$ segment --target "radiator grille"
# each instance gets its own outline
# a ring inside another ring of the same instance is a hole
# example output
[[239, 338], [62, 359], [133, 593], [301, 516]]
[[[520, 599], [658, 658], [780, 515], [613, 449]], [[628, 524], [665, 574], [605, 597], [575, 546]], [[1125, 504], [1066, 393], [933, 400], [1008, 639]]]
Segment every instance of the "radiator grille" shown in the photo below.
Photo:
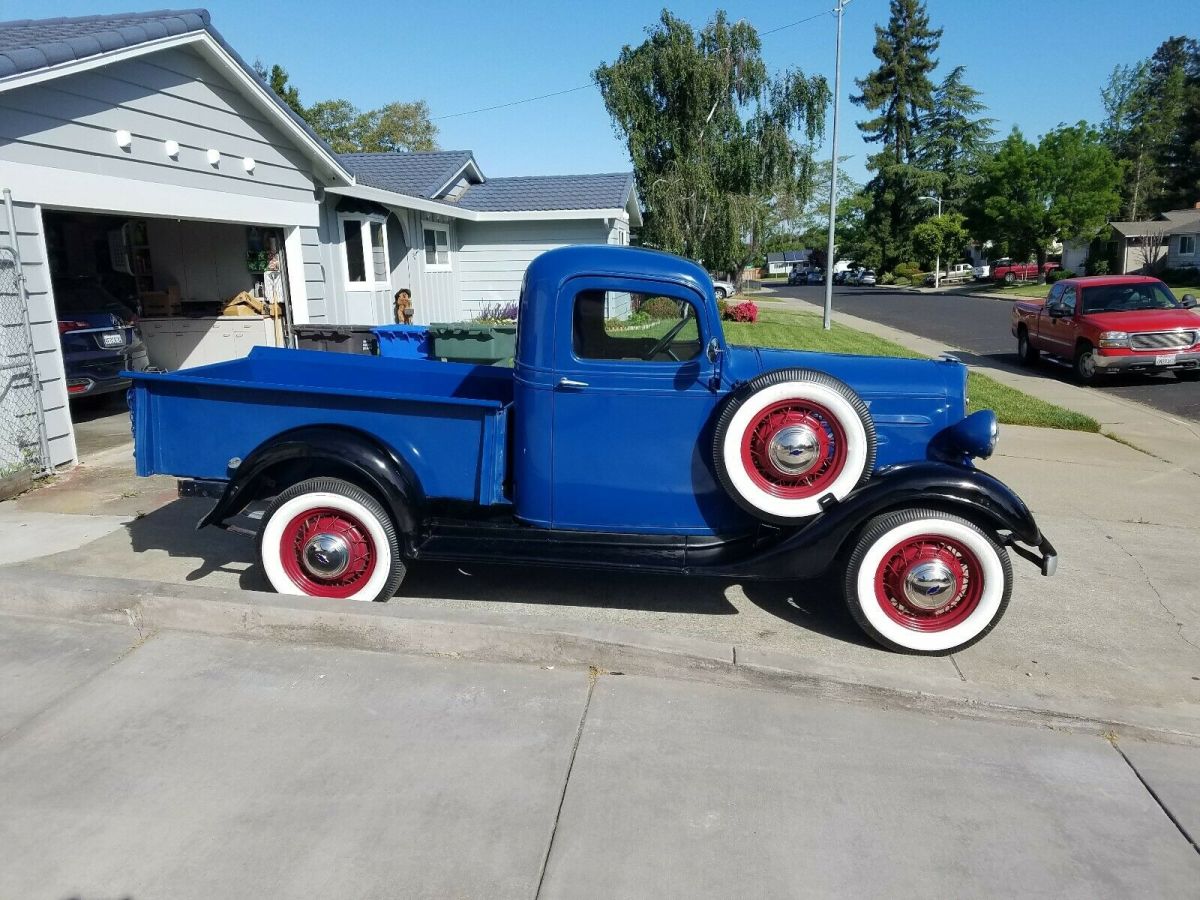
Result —
[[1179, 330], [1168, 332], [1140, 333], [1132, 335], [1130, 344], [1133, 349], [1146, 350], [1183, 349], [1192, 346], [1196, 341], [1196, 331]]

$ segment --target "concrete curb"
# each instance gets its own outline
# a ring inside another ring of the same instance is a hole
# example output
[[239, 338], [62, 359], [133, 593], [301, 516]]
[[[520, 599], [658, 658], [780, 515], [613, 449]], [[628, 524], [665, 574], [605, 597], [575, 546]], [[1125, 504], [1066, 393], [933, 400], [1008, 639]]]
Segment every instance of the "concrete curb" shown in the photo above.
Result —
[[1047, 727], [1081, 733], [1111, 735], [1200, 746], [1200, 712], [1180, 714], [1154, 708], [1121, 707], [1079, 700], [1049, 708], [1046, 699], [963, 684], [957, 696], [947, 696], [945, 682], [912, 675], [900, 676], [812, 660], [805, 657], [627, 628], [599, 627], [573, 620], [412, 608], [397, 604], [349, 604], [343, 601], [133, 580], [32, 571], [8, 576], [0, 586], [0, 614], [74, 621], [127, 625], [146, 638], [160, 630], [176, 630], [216, 636], [494, 661], [566, 667], [594, 667], [605, 673], [655, 675], [780, 692], [800, 692], [823, 699], [964, 718]]

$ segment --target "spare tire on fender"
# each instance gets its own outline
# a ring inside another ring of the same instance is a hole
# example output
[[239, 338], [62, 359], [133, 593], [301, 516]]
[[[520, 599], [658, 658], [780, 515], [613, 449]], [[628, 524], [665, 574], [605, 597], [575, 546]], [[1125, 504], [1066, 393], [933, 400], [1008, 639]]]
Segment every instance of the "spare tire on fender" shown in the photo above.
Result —
[[777, 524], [792, 524], [822, 512], [822, 501], [829, 496], [840, 501], [872, 474], [876, 456], [876, 431], [867, 406], [848, 385], [824, 373], [805, 369], [782, 369], [759, 375], [728, 397], [715, 426], [714, 463], [719, 480], [732, 499], [757, 518]]

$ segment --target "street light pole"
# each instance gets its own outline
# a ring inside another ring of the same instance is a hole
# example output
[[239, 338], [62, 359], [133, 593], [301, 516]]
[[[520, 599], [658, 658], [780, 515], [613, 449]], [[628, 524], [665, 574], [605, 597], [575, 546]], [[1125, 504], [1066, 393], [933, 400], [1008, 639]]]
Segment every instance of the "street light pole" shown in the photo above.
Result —
[[837, 15], [837, 30], [835, 64], [835, 79], [833, 104], [832, 149], [829, 219], [826, 264], [825, 299], [824, 303], [823, 326], [826, 331], [831, 329], [833, 274], [837, 189], [838, 159], [838, 126], [840, 99], [840, 73], [843, 11], [851, 0], [838, 0], [838, 4], [834, 11]]
[[[940, 245], [935, 260], [935, 289], [940, 288]], [[940, 196], [924, 196], [919, 199], [937, 202], [938, 207], [938, 214], [939, 221], [942, 216], [942, 198]]]

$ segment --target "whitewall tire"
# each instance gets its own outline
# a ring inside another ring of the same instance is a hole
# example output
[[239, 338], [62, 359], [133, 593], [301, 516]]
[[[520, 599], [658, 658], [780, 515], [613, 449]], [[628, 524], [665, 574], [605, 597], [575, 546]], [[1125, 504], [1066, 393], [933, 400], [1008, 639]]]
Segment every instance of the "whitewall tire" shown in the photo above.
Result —
[[850, 558], [845, 577], [845, 598], [851, 615], [869, 636], [887, 648], [914, 653], [940, 655], [960, 650], [980, 640], [996, 625], [1006, 610], [1011, 593], [1012, 573], [1007, 551], [983, 530], [967, 520], [939, 511], [917, 509], [887, 514], [872, 521], [861, 535]]
[[405, 574], [395, 527], [390, 517], [374, 497], [351, 483], [331, 478], [312, 478], [284, 490], [268, 508], [258, 539], [259, 556], [268, 580], [278, 593], [366, 601], [386, 601], [393, 596]]
[[754, 379], [728, 400], [718, 420], [715, 435], [714, 458], [716, 473], [724, 488], [739, 505], [760, 519], [780, 524], [791, 524], [821, 513], [824, 498], [843, 499], [871, 475], [876, 455], [876, 431], [865, 404], [845, 383], [822, 373], [797, 368], [767, 373]]

